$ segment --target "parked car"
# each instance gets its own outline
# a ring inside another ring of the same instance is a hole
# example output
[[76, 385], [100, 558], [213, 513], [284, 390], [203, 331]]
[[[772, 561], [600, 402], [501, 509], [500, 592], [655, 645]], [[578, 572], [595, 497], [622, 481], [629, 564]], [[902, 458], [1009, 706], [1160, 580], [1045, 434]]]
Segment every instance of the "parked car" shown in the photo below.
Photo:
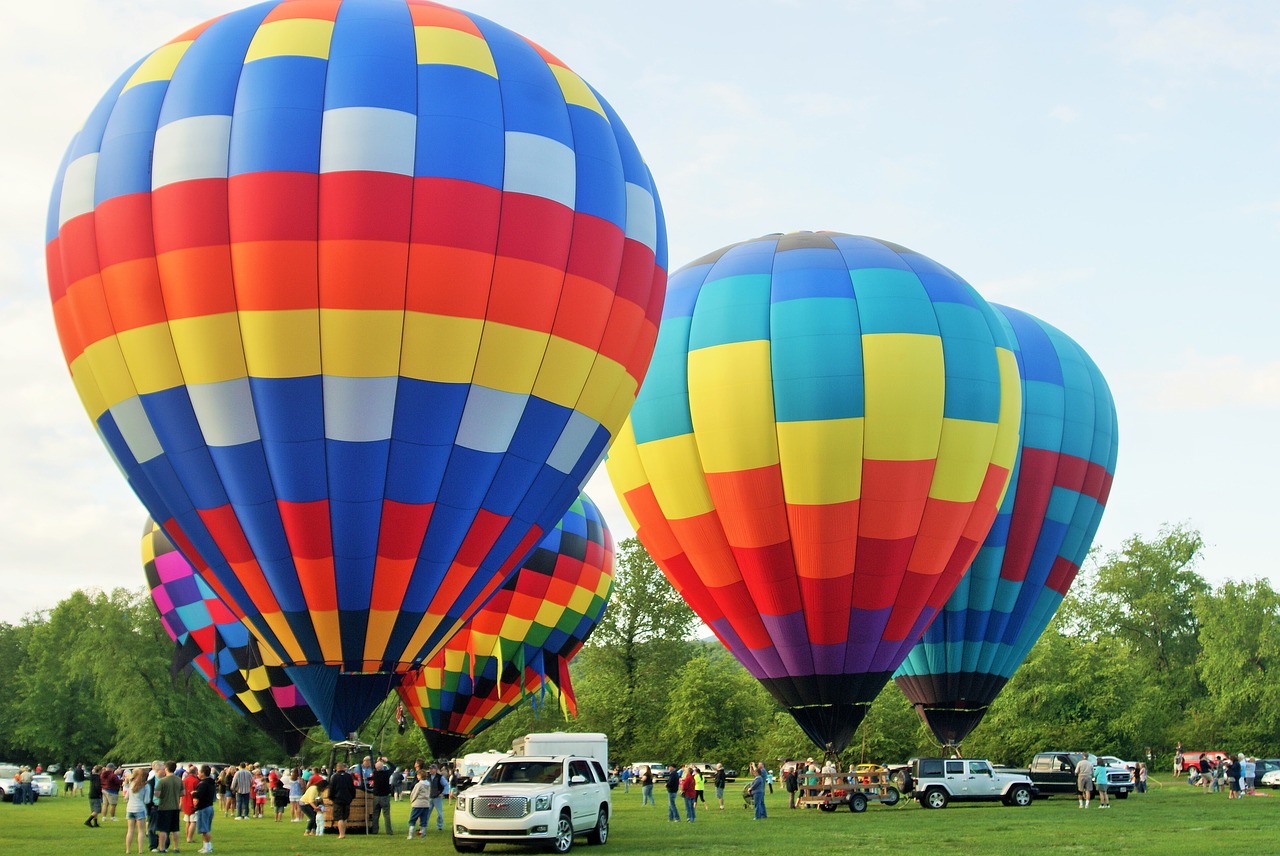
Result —
[[1183, 773], [1184, 775], [1193, 770], [1201, 773], [1206, 771], [1201, 769], [1201, 761], [1202, 757], [1207, 756], [1215, 765], [1221, 763], [1222, 760], [1228, 757], [1227, 753], [1219, 751], [1191, 751], [1183, 753]]
[[612, 811], [610, 787], [603, 767], [598, 759], [581, 756], [517, 756], [513, 755], [495, 763], [479, 782], [460, 794], [455, 804], [452, 839], [455, 851], [466, 853], [482, 852], [488, 842], [547, 846], [553, 853], [564, 854], [571, 849], [574, 837], [585, 835], [589, 844], [603, 845], [607, 842]]
[[1258, 782], [1259, 785], [1275, 789], [1280, 787], [1280, 769], [1273, 769], [1265, 773]]
[[1269, 786], [1274, 787], [1280, 787], [1280, 758], [1256, 759], [1254, 778], [1255, 787], [1263, 784], [1263, 780], [1271, 773], [1278, 773], [1277, 777], [1272, 777], [1276, 784]]
[[913, 773], [915, 784], [914, 798], [927, 808], [940, 809], [955, 801], [998, 801], [1007, 806], [1029, 806], [1037, 791], [1025, 773], [994, 769], [989, 761], [981, 759], [922, 758], [915, 762]]
[[50, 775], [42, 773], [33, 775], [32, 780], [32, 786], [36, 794], [45, 797], [55, 796], [57, 793], [57, 787]]
[[[1027, 769], [1017, 771], [1028, 775], [1037, 788], [1039, 796], [1047, 796], [1055, 794], [1074, 795], [1076, 790], [1075, 766], [1086, 754], [1077, 752], [1042, 752], [1035, 755]], [[1109, 794], [1124, 800], [1135, 787], [1134, 771], [1117, 758], [1106, 756], [1119, 763], [1115, 765], [1105, 763], [1103, 759], [1089, 754], [1089, 759], [1096, 766], [1105, 766]]]

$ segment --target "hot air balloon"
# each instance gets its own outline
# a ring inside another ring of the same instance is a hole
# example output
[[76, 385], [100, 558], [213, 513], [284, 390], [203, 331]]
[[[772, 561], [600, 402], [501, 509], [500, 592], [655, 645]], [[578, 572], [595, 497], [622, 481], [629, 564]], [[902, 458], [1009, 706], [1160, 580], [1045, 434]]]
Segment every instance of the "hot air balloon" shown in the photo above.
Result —
[[1110, 491], [1117, 457], [1117, 419], [1111, 392], [1096, 365], [1077, 343], [1055, 328], [1030, 315], [1008, 307], [992, 305], [1008, 323], [1023, 389], [1023, 425], [1017, 465], [994, 526], [954, 593], [895, 673], [895, 680], [942, 744], [957, 746], [979, 722], [1053, 617], [1092, 543]]
[[420, 0], [286, 0], [258, 4], [195, 27], [128, 69], [102, 98], [68, 149], [55, 183], [47, 228], [47, 267], [55, 320], [71, 377], [98, 433], [151, 515], [260, 641], [281, 659], [332, 737], [354, 731], [406, 672], [430, 658], [519, 565], [570, 504], [622, 423], [649, 363], [665, 288], [665, 227], [652, 179], [625, 127], [604, 99], [552, 54], [483, 18]]
[[847, 744], [869, 705], [950, 593], [992, 524], [1014, 463], [1020, 410], [1016, 366], [1005, 332], [984, 299], [954, 273], [916, 252], [871, 238], [808, 232], [768, 236], [727, 247], [685, 266], [672, 277], [650, 375], [607, 461], [610, 479], [648, 552], [697, 614], [821, 747], [837, 753]]
[[501, 719], [525, 701], [544, 708], [553, 703], [569, 716], [576, 715], [576, 703], [567, 666], [589, 637], [605, 611], [612, 585], [614, 556], [613, 540], [598, 507], [583, 493], [503, 588], [451, 639], [443, 651], [421, 668], [399, 691], [416, 723], [422, 728], [435, 757], [451, 757], [462, 743]]
[[200, 578], [154, 522], [147, 519], [142, 540], [142, 559], [150, 593], [164, 627], [176, 644], [174, 664], [178, 670], [189, 665], [238, 711], [274, 740], [291, 756], [297, 754], [305, 739], [307, 730], [318, 722], [279, 664], [268, 665], [250, 632]]

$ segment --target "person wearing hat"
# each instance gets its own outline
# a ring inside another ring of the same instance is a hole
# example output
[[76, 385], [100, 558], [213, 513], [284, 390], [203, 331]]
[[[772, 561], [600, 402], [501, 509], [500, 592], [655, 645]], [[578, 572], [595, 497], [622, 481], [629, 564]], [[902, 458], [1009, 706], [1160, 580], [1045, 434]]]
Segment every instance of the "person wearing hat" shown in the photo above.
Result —
[[447, 785], [440, 772], [439, 764], [431, 763], [428, 769], [427, 781], [429, 785], [429, 791], [430, 803], [423, 822], [424, 829], [428, 827], [432, 811], [436, 812], [437, 824], [438, 831], [443, 831], [443, 802]]

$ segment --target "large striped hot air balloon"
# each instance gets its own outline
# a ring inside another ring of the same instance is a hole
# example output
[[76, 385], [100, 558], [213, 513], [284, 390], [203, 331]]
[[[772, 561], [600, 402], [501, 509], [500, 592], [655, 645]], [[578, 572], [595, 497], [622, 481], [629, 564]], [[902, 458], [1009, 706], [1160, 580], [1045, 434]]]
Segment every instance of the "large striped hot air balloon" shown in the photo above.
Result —
[[992, 524], [1014, 463], [1020, 410], [1016, 365], [1006, 334], [987, 303], [957, 275], [917, 253], [876, 239], [833, 233], [773, 235], [727, 247], [683, 267], [671, 279], [652, 370], [607, 461], [609, 475], [643, 545], [697, 614], [819, 745], [837, 753], [847, 744], [869, 705], [953, 589]]
[[47, 275], [66, 363], [94, 426], [147, 509], [254, 634], [281, 659], [333, 737], [353, 731], [406, 672], [432, 656], [507, 578], [569, 506], [623, 421], [649, 363], [665, 286], [665, 227], [653, 182], [627, 130], [604, 99], [554, 55], [483, 18], [421, 0], [275, 0], [237, 11], [194, 28], [143, 58], [111, 87], [73, 140], [56, 177], [47, 230]]
[[270, 665], [252, 636], [221, 599], [201, 580], [156, 524], [148, 518], [142, 538], [142, 560], [151, 598], [159, 613], [162, 624], [175, 643], [174, 666], [180, 669], [189, 665], [238, 711], [275, 741], [291, 756], [297, 754], [316, 718], [278, 662]]
[[895, 680], [942, 744], [958, 745], [980, 721], [1051, 620], [1092, 544], [1109, 494], [1117, 458], [1117, 418], [1110, 389], [1095, 364], [1079, 345], [1055, 328], [1023, 312], [997, 305], [993, 306], [1008, 323], [1023, 389], [1023, 423], [1017, 465], [994, 526], [955, 592], [895, 673]]
[[442, 652], [422, 667], [399, 691], [436, 757], [451, 757], [460, 745], [517, 708], [525, 700], [544, 708], [549, 700], [567, 715], [576, 715], [576, 703], [567, 666], [595, 629], [608, 603], [613, 577], [614, 549], [612, 538], [598, 507], [583, 493], [552, 531], [542, 541], [519, 570], [449, 643]]

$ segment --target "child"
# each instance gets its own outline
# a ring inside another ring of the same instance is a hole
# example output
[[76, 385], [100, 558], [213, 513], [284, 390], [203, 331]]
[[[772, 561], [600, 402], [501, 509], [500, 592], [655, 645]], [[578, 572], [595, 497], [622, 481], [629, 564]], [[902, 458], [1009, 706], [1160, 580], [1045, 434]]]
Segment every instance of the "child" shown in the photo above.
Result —
[[254, 818], [261, 819], [264, 815], [264, 809], [269, 791], [269, 784], [266, 776], [260, 774], [255, 778], [254, 787], [255, 791], [254, 812]]
[[285, 811], [290, 806], [290, 790], [278, 778], [276, 784], [271, 790], [271, 795], [274, 803], [275, 811], [275, 822], [281, 822]]
[[431, 785], [427, 780], [428, 772], [424, 769], [418, 769], [417, 774], [417, 781], [412, 790], [410, 796], [411, 810], [408, 823], [408, 840], [413, 840], [415, 824], [418, 828], [418, 836], [424, 836], [426, 829], [426, 823], [432, 806], [431, 791]]

